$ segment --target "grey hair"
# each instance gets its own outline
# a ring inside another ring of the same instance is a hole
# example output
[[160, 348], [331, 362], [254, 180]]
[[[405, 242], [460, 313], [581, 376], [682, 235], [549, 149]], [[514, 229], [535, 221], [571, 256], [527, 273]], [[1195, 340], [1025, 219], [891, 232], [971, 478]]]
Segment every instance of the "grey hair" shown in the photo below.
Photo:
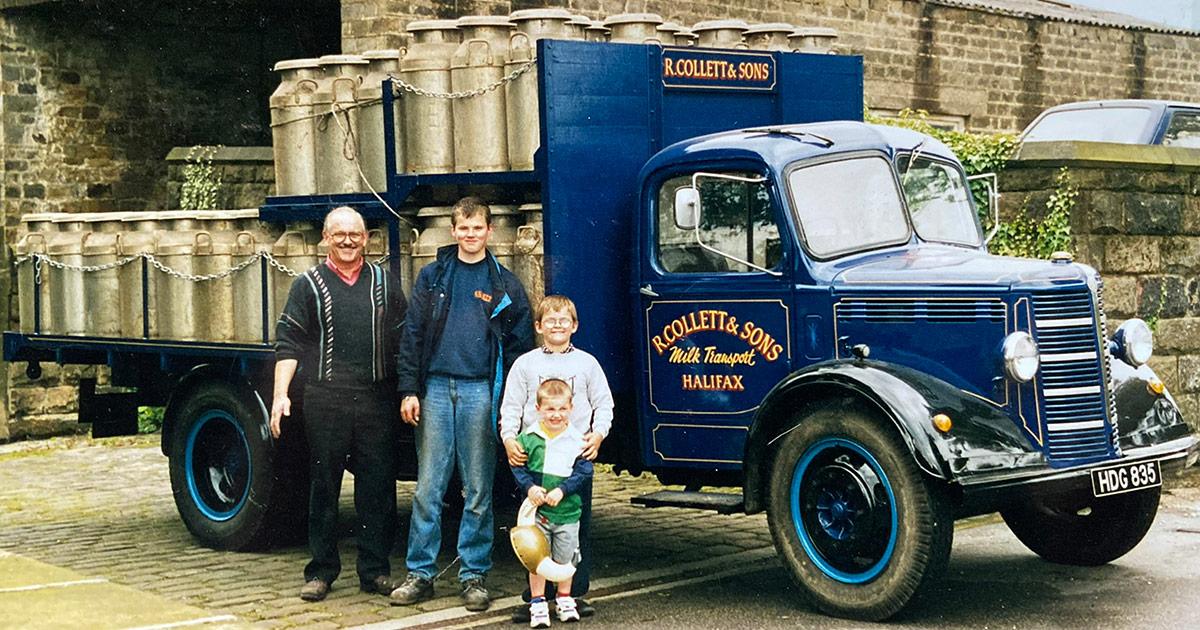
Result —
[[341, 215], [348, 214], [355, 218], [365, 231], [365, 222], [361, 214], [352, 207], [343, 205], [333, 208], [325, 217], [322, 230], [328, 233], [330, 224], [335, 215]]

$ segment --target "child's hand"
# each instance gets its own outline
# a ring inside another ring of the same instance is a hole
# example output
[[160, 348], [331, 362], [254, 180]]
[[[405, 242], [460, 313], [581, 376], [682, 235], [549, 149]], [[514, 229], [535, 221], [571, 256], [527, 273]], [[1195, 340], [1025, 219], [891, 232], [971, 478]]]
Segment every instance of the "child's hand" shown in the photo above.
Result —
[[547, 494], [544, 488], [539, 486], [532, 486], [528, 491], [527, 495], [531, 503], [535, 506], [540, 506], [546, 503]]
[[588, 432], [584, 437], [584, 447], [581, 453], [582, 457], [590, 461], [594, 461], [597, 457], [599, 448], [604, 438], [600, 434], [593, 432]]
[[544, 494], [544, 503], [552, 507], [557, 506], [564, 497], [562, 490], [558, 488], [556, 488], [548, 493]]
[[512, 466], [523, 466], [527, 461], [528, 457], [519, 442], [514, 438], [510, 438], [504, 441], [504, 446], [506, 451], [508, 463]]

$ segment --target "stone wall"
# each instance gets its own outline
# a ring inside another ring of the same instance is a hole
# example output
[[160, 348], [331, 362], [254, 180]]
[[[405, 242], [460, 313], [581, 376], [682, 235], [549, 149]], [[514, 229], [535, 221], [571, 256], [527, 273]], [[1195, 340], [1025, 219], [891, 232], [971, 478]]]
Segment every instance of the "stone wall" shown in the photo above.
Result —
[[1065, 166], [1072, 181], [1080, 190], [1070, 218], [1077, 260], [1097, 268], [1104, 280], [1109, 332], [1131, 316], [1144, 319], [1155, 329], [1155, 353], [1149, 364], [1165, 382], [1192, 426], [1200, 430], [1200, 150], [1090, 143], [1043, 143], [1026, 145], [1000, 176], [1001, 214], [1006, 218], [1023, 211], [1036, 218], [1055, 188], [1055, 176]]
[[[208, 161], [213, 167], [215, 176], [220, 182], [215, 208], [224, 209], [240, 209], [257, 208], [263, 204], [267, 196], [274, 194], [274, 169], [272, 147], [220, 147], [215, 150]], [[168, 173], [167, 188], [167, 209], [181, 209], [181, 193], [186, 177], [186, 170], [189, 164], [197, 163], [191, 147], [176, 147], [169, 152], [166, 159]]]
[[[788, 22], [796, 25], [835, 27], [840, 33], [840, 49], [864, 56], [866, 98], [868, 107], [895, 110], [910, 107], [964, 119], [969, 130], [1017, 132], [1045, 107], [1069, 101], [1099, 98], [1159, 98], [1194, 100], [1200, 92], [1200, 36], [1024, 16], [1016, 11], [969, 9], [969, 3], [949, 0], [781, 0], [773, 2], [684, 0], [552, 0], [546, 1], [342, 0], [342, 41], [346, 53], [402, 45], [402, 26], [412, 19], [453, 18], [466, 14], [505, 14], [517, 9], [555, 5], [594, 18], [625, 12], [652, 12], [683, 25], [714, 18], [741, 18], [751, 22]], [[990, 3], [1004, 7], [1003, 0]]]

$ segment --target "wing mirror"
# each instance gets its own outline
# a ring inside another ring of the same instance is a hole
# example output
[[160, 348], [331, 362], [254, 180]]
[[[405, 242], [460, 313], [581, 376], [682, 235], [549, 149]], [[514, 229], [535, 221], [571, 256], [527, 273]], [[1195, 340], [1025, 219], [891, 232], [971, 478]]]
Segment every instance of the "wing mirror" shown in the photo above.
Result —
[[700, 198], [697, 188], [685, 186], [676, 189], [674, 203], [674, 221], [677, 228], [686, 231], [696, 230], [700, 222]]

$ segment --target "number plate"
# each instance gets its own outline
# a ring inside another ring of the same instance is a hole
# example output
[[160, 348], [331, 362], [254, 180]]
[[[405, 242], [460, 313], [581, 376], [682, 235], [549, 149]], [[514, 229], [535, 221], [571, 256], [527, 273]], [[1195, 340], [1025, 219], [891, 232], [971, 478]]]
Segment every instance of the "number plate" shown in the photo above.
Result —
[[1126, 464], [1096, 469], [1090, 471], [1094, 497], [1100, 497], [1118, 494], [1163, 485], [1159, 460]]

